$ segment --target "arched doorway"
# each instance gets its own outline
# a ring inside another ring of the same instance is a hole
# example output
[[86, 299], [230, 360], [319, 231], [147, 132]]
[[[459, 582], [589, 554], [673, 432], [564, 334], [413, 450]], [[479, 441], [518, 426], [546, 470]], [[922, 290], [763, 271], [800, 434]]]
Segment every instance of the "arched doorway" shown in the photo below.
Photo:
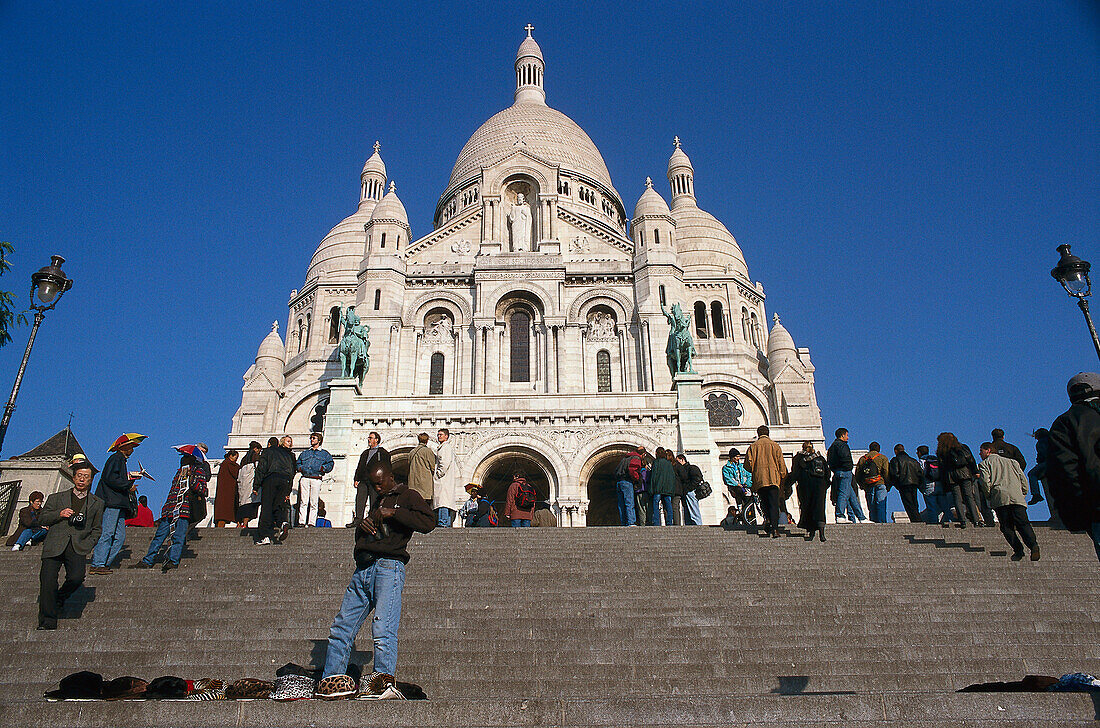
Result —
[[581, 480], [585, 485], [589, 502], [586, 526], [617, 526], [621, 525], [618, 507], [615, 472], [623, 457], [632, 452], [632, 448], [626, 445], [613, 445], [599, 451], [589, 458], [582, 471]]
[[392, 470], [395, 480], [399, 482], [407, 483], [409, 470], [411, 448], [403, 448], [390, 452]]
[[514, 447], [504, 449], [489, 456], [475, 470], [473, 481], [481, 485], [483, 496], [491, 501], [500, 517], [500, 526], [507, 526], [508, 522], [504, 517], [508, 489], [512, 482], [514, 473], [518, 470], [523, 471], [526, 479], [534, 488], [540, 502], [551, 502], [552, 494], [556, 488], [555, 476], [552, 466], [545, 458], [534, 451], [523, 448]]

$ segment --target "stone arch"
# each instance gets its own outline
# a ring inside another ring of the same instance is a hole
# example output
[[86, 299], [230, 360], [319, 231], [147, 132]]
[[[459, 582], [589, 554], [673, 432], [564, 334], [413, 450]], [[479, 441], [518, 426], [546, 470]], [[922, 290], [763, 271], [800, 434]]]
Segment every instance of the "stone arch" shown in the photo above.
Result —
[[[282, 426], [279, 432], [271, 434], [302, 433], [309, 431], [309, 419], [314, 407], [318, 404], [323, 395], [327, 397], [328, 387], [318, 384], [296, 394], [296, 401], [282, 420]], [[302, 428], [294, 427], [297, 423], [296, 418], [302, 422]]]
[[581, 491], [588, 500], [585, 526], [615, 526], [622, 525], [618, 510], [618, 497], [614, 473], [622, 459], [636, 449], [636, 443], [621, 443], [604, 445], [594, 451], [584, 463], [580, 480]]
[[[720, 390], [727, 390], [736, 394], [743, 404], [752, 403], [762, 414], [764, 424], [769, 424], [770, 400], [766, 392], [747, 381], [728, 373], [718, 373], [707, 376], [702, 387], [702, 393], [704, 398], [712, 392]], [[748, 407], [746, 408], [745, 417], [749, 415]]]
[[[536, 184], [541, 194], [545, 194], [554, 188], [552, 180], [547, 176], [542, 168], [545, 163], [532, 155], [520, 150], [494, 166], [491, 176], [485, 177], [483, 181], [483, 188], [491, 191], [495, 194], [503, 191], [504, 186], [514, 178], [524, 176], [530, 177]], [[530, 160], [530, 163], [522, 163], [517, 157], [523, 161]]]
[[[650, 433], [643, 431], [616, 431], [598, 435], [585, 443], [585, 448], [577, 452], [575, 462], [582, 463], [579, 473], [579, 478], [582, 483], [591, 476], [594, 466], [594, 458], [600, 452], [614, 446], [628, 447], [633, 450], [639, 445], [644, 446], [651, 457], [658, 446], [667, 447], [674, 446], [678, 443], [666, 441], [662, 443], [659, 438]], [[674, 426], [670, 426], [669, 438], [676, 438], [677, 434]]]
[[475, 477], [483, 472], [483, 463], [500, 452], [507, 450], [527, 450], [543, 460], [547, 468], [552, 475], [551, 481], [554, 488], [553, 496], [557, 495], [565, 484], [569, 466], [559, 453], [559, 448], [548, 439], [534, 432], [527, 432], [497, 436], [480, 443], [466, 455], [461, 457], [467, 468], [467, 482], [478, 482]]
[[527, 293], [541, 305], [541, 317], [550, 317], [558, 315], [558, 310], [553, 298], [549, 293], [537, 285], [521, 281], [509, 281], [503, 283], [492, 291], [486, 298], [493, 302], [492, 309], [497, 319], [503, 313], [502, 305], [511, 294], [518, 293]]
[[550, 459], [542, 452], [528, 444], [501, 445], [474, 461], [478, 463], [473, 472], [471, 481], [481, 485], [483, 496], [494, 502], [504, 524], [503, 516], [508, 485], [510, 484], [512, 471], [518, 466], [527, 473], [527, 479], [535, 489], [539, 500], [553, 504], [561, 491], [558, 473]]
[[587, 314], [588, 309], [600, 303], [607, 305], [614, 310], [620, 323], [625, 323], [631, 320], [634, 307], [628, 298], [622, 294], [609, 288], [597, 288], [586, 291], [578, 296], [570, 306], [567, 320], [571, 322], [582, 321]]
[[418, 325], [422, 320], [428, 309], [434, 304], [449, 303], [452, 311], [455, 315], [455, 326], [464, 328], [470, 325], [472, 318], [472, 309], [469, 302], [459, 294], [447, 291], [431, 291], [420, 296], [405, 308], [402, 314], [402, 325], [406, 327]]

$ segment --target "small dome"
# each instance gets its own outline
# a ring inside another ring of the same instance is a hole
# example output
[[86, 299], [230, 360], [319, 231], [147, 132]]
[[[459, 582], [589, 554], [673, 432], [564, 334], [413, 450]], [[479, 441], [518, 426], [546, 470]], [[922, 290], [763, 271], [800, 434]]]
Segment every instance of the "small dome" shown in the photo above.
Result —
[[670, 158], [668, 165], [668, 173], [671, 178], [675, 170], [686, 170], [693, 173], [693, 168], [690, 159], [682, 149], [680, 145], [680, 141], [678, 137], [674, 137], [674, 142], [675, 148], [673, 153]]
[[262, 342], [258, 350], [255, 362], [259, 363], [264, 359], [274, 359], [281, 363], [283, 362], [285, 350], [284, 344], [278, 332], [278, 321], [272, 323], [272, 329]]
[[646, 188], [640, 197], [634, 210], [633, 219], [636, 220], [647, 215], [669, 215], [670, 211], [669, 207], [661, 195], [653, 189], [652, 179], [647, 176], [646, 183]]
[[767, 355], [769, 362], [769, 374], [775, 375], [787, 362], [796, 361], [798, 357], [793, 338], [787, 330], [781, 325], [778, 314], [774, 314], [774, 324], [769, 334]]
[[357, 211], [340, 222], [326, 235], [317, 248], [312, 258], [306, 273], [306, 281], [321, 277], [327, 278], [342, 274], [350, 277], [349, 282], [355, 282], [366, 245], [366, 226], [376, 205], [375, 201], [368, 198], [361, 202]]
[[692, 202], [672, 210], [672, 215], [676, 223], [676, 248], [681, 263], [686, 271], [719, 273], [734, 272], [748, 280], [748, 269], [742, 252], [733, 236], [721, 222]]
[[530, 33], [533, 28], [529, 26], [528, 36], [523, 40], [518, 49], [516, 59], [517, 63], [522, 59], [530, 57], [536, 58], [540, 61], [544, 61], [540, 46], [537, 43], [533, 38]]
[[379, 174], [385, 179], [386, 173], [386, 167], [380, 155], [380, 144], [377, 140], [374, 144], [374, 152], [371, 157], [367, 159], [362, 172], [362, 176], [372, 172]]
[[371, 222], [392, 221], [396, 221], [406, 227], [409, 226], [406, 210], [396, 194], [394, 182], [391, 181], [388, 192], [376, 206], [370, 218]]

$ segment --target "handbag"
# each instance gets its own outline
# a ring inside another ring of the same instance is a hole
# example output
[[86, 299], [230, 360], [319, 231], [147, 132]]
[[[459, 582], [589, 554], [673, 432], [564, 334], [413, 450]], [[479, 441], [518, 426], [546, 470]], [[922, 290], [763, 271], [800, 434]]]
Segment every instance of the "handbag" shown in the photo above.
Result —
[[706, 480], [702, 480], [694, 491], [697, 499], [701, 500], [706, 498], [712, 494], [712, 487]]

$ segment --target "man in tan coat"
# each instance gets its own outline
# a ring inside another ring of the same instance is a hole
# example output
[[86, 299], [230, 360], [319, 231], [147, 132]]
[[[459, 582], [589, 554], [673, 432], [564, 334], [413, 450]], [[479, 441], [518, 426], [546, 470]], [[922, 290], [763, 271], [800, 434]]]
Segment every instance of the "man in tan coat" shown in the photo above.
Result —
[[978, 467], [979, 476], [978, 485], [995, 512], [1003, 535], [1013, 549], [1012, 560], [1018, 561], [1024, 558], [1024, 544], [1029, 548], [1032, 562], [1040, 560], [1040, 550], [1026, 512], [1028, 482], [1018, 461], [996, 453], [997, 444], [986, 442], [980, 446], [981, 463]]
[[786, 479], [788, 472], [780, 446], [769, 438], [770, 430], [765, 424], [757, 428], [758, 439], [749, 446], [745, 456], [746, 467], [752, 474], [752, 490], [760, 497], [763, 507], [765, 519], [765, 532], [775, 539], [779, 536], [780, 491]]
[[419, 433], [418, 438], [419, 443], [411, 452], [409, 458], [408, 486], [420, 494], [423, 499], [431, 505], [434, 494], [434, 486], [433, 482], [437, 460], [436, 454], [428, 444], [430, 438], [427, 433]]

